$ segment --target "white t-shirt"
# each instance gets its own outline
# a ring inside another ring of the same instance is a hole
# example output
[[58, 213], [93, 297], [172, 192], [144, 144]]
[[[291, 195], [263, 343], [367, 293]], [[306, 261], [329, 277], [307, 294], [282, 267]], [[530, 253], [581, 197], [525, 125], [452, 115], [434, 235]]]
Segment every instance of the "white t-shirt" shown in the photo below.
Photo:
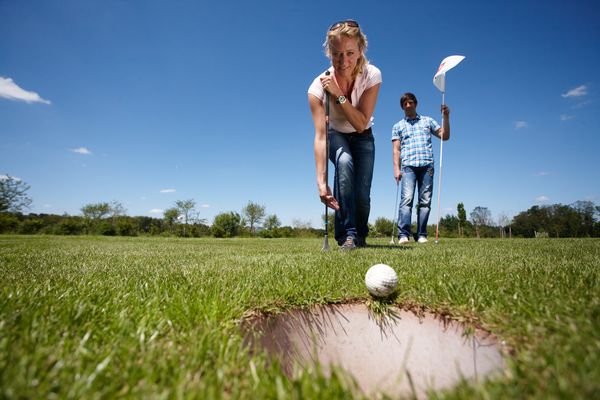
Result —
[[[368, 63], [363, 69], [363, 72], [356, 77], [350, 100], [353, 106], [357, 106], [363, 93], [368, 89], [382, 82], [381, 72], [378, 68]], [[330, 106], [330, 116], [329, 120], [331, 128], [339, 132], [344, 133], [356, 132], [354, 128], [346, 119], [343, 113], [337, 109], [337, 107]], [[314, 79], [307, 92], [316, 97], [323, 103], [325, 99], [325, 92], [319, 78], [325, 76], [325, 71]], [[371, 128], [373, 121], [372, 116], [366, 128]], [[336, 103], [332, 95], [329, 102]], [[333, 67], [329, 67], [328, 71], [333, 74]]]

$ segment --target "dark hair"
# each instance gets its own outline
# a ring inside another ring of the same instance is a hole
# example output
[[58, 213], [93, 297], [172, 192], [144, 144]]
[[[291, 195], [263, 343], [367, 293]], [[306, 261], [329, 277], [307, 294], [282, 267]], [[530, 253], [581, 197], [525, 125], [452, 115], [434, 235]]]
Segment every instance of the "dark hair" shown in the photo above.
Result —
[[404, 103], [408, 100], [412, 100], [417, 106], [418, 102], [416, 97], [413, 93], [407, 92], [401, 96], [400, 101], [401, 108], [404, 109]]

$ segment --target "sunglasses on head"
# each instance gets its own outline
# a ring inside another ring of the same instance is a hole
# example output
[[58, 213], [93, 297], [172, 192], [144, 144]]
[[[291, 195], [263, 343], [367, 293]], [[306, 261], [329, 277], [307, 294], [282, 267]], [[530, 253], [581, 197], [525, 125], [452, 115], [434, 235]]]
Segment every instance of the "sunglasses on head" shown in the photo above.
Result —
[[335, 30], [345, 24], [349, 26], [350, 27], [359, 28], [359, 25], [357, 21], [350, 19], [341, 21], [335, 23], [330, 26], [329, 31]]

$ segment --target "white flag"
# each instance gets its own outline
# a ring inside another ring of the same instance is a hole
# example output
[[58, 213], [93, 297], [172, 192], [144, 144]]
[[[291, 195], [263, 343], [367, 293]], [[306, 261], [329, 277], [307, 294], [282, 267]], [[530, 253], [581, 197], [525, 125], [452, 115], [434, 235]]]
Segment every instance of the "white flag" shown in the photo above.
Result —
[[433, 79], [433, 83], [441, 92], [445, 92], [445, 73], [460, 63], [465, 57], [458, 55], [452, 55], [454, 56], [449, 56], [444, 59], [441, 63], [436, 74]]

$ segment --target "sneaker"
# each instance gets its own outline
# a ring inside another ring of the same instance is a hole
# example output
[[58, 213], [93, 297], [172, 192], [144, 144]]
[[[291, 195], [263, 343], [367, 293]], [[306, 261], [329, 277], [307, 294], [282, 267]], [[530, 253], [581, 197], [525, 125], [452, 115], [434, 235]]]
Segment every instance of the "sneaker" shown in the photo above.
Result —
[[423, 244], [428, 242], [428, 239], [425, 237], [419, 237], [418, 239], [418, 243]]
[[360, 237], [356, 239], [356, 247], [367, 247], [367, 245], [366, 238], [360, 238]]
[[404, 236], [403, 236], [399, 238], [398, 243], [399, 244], [405, 244], [409, 242], [409, 238]]
[[353, 250], [357, 247], [356, 246], [354, 242], [354, 238], [350, 237], [347, 237], [345, 242], [341, 245], [340, 250], [346, 251], [347, 250]]

